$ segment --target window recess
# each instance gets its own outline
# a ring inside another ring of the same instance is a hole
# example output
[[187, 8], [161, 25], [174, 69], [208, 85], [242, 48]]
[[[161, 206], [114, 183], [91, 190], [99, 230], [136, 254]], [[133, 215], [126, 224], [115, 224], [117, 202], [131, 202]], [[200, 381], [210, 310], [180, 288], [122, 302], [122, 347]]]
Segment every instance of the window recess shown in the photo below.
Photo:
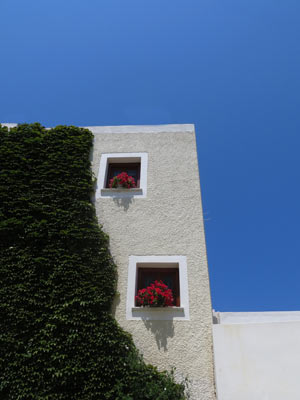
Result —
[[179, 307], [180, 305], [180, 298], [179, 275], [179, 271], [178, 267], [172, 267], [166, 268], [164, 264], [155, 268], [149, 268], [138, 265], [137, 280], [137, 286], [136, 295], [139, 290], [145, 288], [149, 286], [156, 281], [162, 281], [170, 290], [171, 288], [174, 300], [173, 305]]

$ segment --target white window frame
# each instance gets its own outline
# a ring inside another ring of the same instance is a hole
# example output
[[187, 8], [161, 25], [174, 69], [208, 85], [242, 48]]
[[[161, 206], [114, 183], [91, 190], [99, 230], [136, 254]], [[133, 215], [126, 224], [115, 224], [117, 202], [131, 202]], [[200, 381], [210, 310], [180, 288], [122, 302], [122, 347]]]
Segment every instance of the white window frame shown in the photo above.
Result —
[[[148, 157], [148, 153], [105, 153], [101, 155], [100, 164], [97, 182], [96, 199], [101, 198], [108, 198], [112, 197], [123, 198], [133, 197], [138, 198], [145, 198], [147, 195], [147, 177]], [[124, 189], [114, 189], [106, 188], [106, 184], [108, 169], [109, 164], [114, 163], [133, 163], [136, 162], [140, 162], [140, 188]]]
[[[129, 257], [127, 294], [126, 315], [126, 320], [190, 320], [189, 309], [188, 280], [187, 271], [187, 261], [186, 256], [135, 256], [133, 255]], [[169, 263], [173, 266], [177, 263], [179, 270], [180, 305], [180, 307], [159, 307], [155, 308], [147, 307], [135, 307], [135, 300], [137, 280], [137, 273], [138, 267], [136, 266], [144, 263], [157, 264], [157, 267], [167, 268]]]

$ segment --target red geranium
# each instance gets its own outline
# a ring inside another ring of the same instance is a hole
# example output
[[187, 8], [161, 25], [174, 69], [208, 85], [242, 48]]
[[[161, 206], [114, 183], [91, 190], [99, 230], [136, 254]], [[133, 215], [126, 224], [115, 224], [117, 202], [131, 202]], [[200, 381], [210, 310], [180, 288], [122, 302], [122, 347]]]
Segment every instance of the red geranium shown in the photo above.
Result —
[[129, 189], [130, 188], [135, 188], [136, 186], [136, 184], [134, 178], [131, 176], [127, 176], [129, 175], [125, 172], [122, 172], [110, 180], [109, 187], [112, 188], [116, 188], [120, 187]]
[[135, 297], [137, 306], [161, 307], [173, 306], [174, 302], [173, 294], [171, 289], [161, 281], [156, 281], [146, 288], [140, 289]]

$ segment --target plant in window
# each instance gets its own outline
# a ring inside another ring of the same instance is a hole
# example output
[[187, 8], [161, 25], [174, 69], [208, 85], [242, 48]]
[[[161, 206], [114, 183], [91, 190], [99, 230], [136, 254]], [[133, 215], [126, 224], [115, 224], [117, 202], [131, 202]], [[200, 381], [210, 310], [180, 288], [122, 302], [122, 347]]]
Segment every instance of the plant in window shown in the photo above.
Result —
[[109, 187], [112, 188], [123, 188], [127, 189], [134, 188], [137, 186], [133, 177], [128, 175], [126, 172], [122, 172], [111, 179], [110, 178]]
[[136, 302], [137, 306], [150, 307], [164, 307], [173, 306], [174, 300], [172, 290], [168, 288], [168, 286], [164, 284], [160, 279], [160, 281], [156, 281], [146, 288], [140, 289], [137, 294], [136, 298]]

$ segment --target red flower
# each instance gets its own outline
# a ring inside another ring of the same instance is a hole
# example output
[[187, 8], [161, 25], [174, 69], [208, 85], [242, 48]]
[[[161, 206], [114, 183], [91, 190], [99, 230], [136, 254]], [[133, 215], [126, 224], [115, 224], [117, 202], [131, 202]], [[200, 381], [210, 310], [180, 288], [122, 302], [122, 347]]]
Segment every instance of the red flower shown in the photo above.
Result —
[[136, 184], [134, 178], [131, 176], [127, 176], [129, 175], [125, 172], [121, 172], [121, 173], [114, 177], [115, 178], [110, 179], [109, 186], [111, 188], [116, 188], [120, 187], [127, 188], [135, 188], [136, 186]]
[[135, 297], [137, 306], [163, 307], [173, 306], [174, 302], [173, 294], [171, 289], [161, 281], [156, 281], [146, 288], [140, 289], [136, 297]]

